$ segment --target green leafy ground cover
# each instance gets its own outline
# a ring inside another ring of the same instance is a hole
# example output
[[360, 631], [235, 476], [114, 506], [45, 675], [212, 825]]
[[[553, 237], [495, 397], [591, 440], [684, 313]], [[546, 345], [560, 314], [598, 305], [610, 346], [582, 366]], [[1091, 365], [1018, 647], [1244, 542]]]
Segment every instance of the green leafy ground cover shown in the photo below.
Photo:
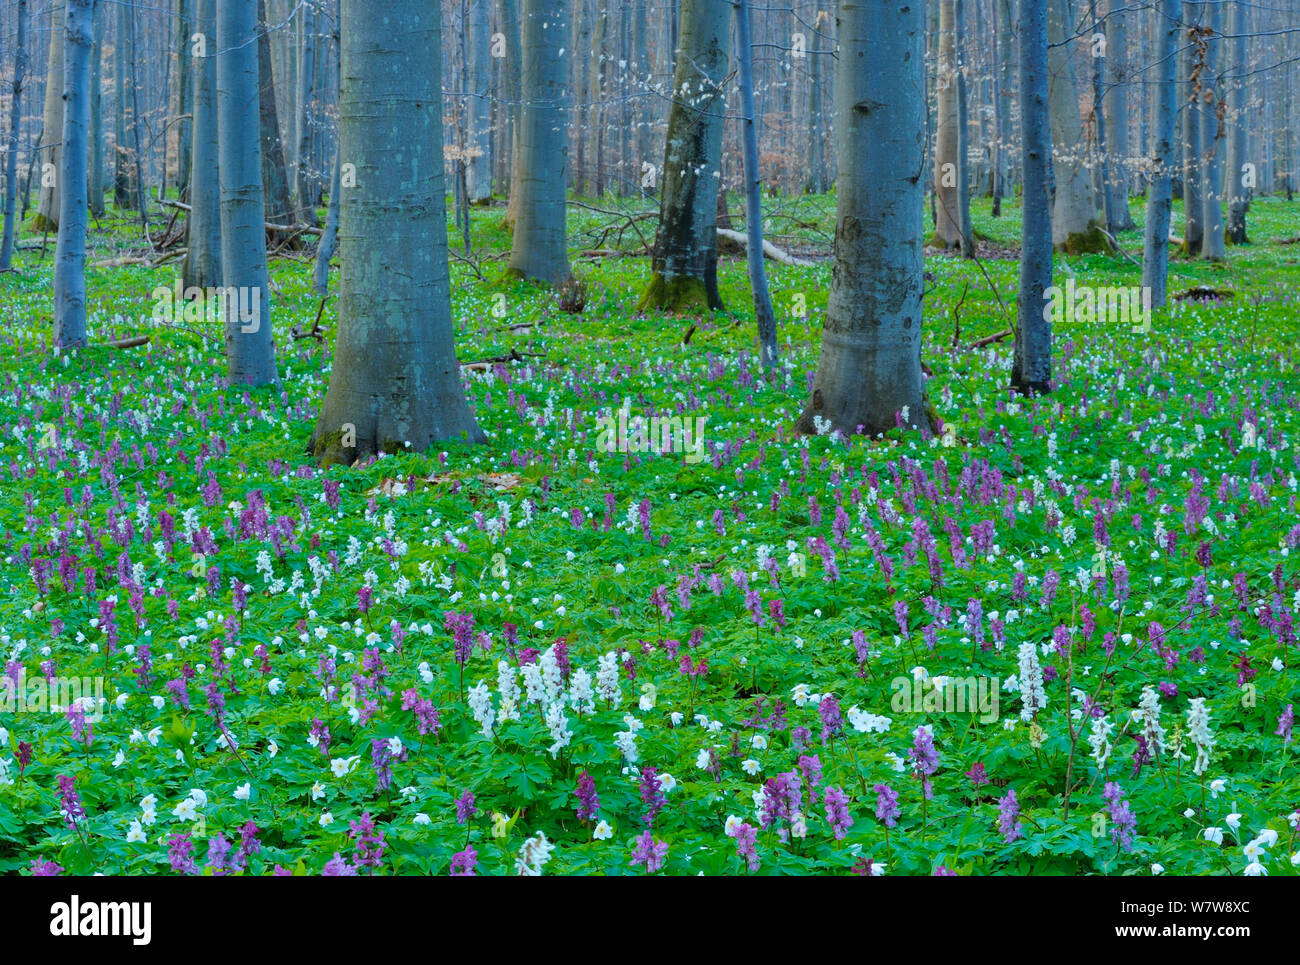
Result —
[[[1202, 285], [1234, 293], [1156, 312], [1149, 334], [1101, 318], [1057, 326], [1054, 394], [1031, 402], [1007, 396], [1011, 340], [966, 347], [1009, 326], [1018, 274], [1015, 261], [927, 257], [928, 392], [949, 438], [899, 432], [878, 439], [793, 436], [814, 368], [830, 267], [769, 267], [785, 355], [782, 375], [768, 383], [757, 368], [743, 259], [728, 257], [719, 273], [730, 314], [680, 321], [631, 313], [649, 272], [644, 257], [578, 259], [586, 310], [566, 314], [549, 291], [500, 284], [500, 211], [475, 212], [476, 265], [453, 261], [453, 311], [462, 362], [519, 352], [523, 359], [466, 371], [467, 390], [490, 442], [318, 471], [304, 451], [328, 377], [332, 300], [323, 344], [289, 335], [317, 317], [306, 261], [272, 263], [280, 390], [230, 389], [214, 333], [149, 326], [153, 288], [174, 283], [173, 267], [91, 267], [92, 341], [147, 332], [150, 347], [50, 355], [51, 257], [22, 251], [17, 274], [0, 276], [0, 473], [6, 492], [0, 507], [0, 659], [32, 699], [45, 679], [86, 678], [103, 689], [86, 727], [62, 703], [0, 714], [0, 870], [126, 873], [449, 873], [624, 873], [1295, 874], [1300, 786], [1289, 720], [1297, 695], [1297, 357], [1300, 246], [1268, 243], [1296, 233], [1297, 205], [1259, 198], [1251, 210], [1252, 244], [1221, 266], [1174, 260], [1170, 291]], [[598, 452], [603, 417], [627, 403], [630, 416], [705, 418], [702, 452]], [[834, 198], [788, 201], [768, 228], [782, 243], [813, 248], [830, 233]], [[1141, 271], [1119, 255], [1058, 259], [1058, 284], [1138, 285]], [[609, 215], [574, 209], [575, 250], [613, 243]], [[981, 203], [974, 226], [996, 245], [1016, 245], [1018, 209], [995, 221]], [[923, 703], [943, 681], [971, 681], [977, 712]], [[118, 221], [93, 234], [93, 258], [111, 258], [132, 245], [133, 229]], [[921, 706], [900, 703], [921, 682]], [[652, 205], [604, 201], [634, 213]], [[1141, 234], [1120, 238], [1140, 255]]]

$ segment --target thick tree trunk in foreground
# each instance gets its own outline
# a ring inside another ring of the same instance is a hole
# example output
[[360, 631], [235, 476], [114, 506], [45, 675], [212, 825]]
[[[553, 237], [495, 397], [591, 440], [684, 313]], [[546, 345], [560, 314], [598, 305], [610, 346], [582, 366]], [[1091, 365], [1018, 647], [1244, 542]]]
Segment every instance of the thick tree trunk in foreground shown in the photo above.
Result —
[[190, 153], [191, 169], [189, 175], [191, 206], [187, 224], [188, 246], [182, 272], [184, 287], [208, 288], [222, 285], [222, 228], [221, 223], [216, 100], [216, 48], [215, 23], [217, 0], [196, 0], [194, 24], [199, 37], [187, 45], [181, 55], [193, 58], [195, 66], [192, 71], [193, 101], [192, 145]]
[[1018, 317], [1011, 384], [1018, 393], [1048, 393], [1051, 379], [1052, 335], [1046, 292], [1052, 283], [1052, 231], [1048, 185], [1048, 168], [1053, 152], [1049, 132], [1049, 61], [1046, 5], [1050, 0], [1021, 0], [1019, 77], [1022, 126], [1023, 229], [1018, 300]]
[[1155, 106], [1153, 113], [1153, 150], [1150, 185], [1147, 202], [1142, 274], [1142, 285], [1151, 290], [1152, 309], [1163, 307], [1166, 301], [1175, 141], [1176, 114], [1179, 101], [1176, 53], [1181, 33], [1182, 0], [1161, 0], [1154, 15], [1156, 41]]
[[0, 271], [10, 269], [15, 241], [15, 213], [17, 197], [17, 161], [23, 84], [25, 79], [28, 0], [17, 0], [16, 17], [16, 42], [11, 108], [9, 122], [10, 128], [6, 156], [5, 189], [3, 224], [3, 233], [0, 237]]
[[260, 142], [249, 133], [258, 130], [259, 104], [258, 1], [254, 0], [218, 0], [216, 12], [216, 66], [220, 201], [224, 298], [224, 335], [230, 382], [259, 385], [278, 381], [272, 332], [266, 252]]
[[764, 261], [761, 195], [761, 180], [755, 119], [753, 56], [750, 34], [750, 18], [747, 0], [736, 0], [734, 7], [736, 17], [742, 114], [742, 153], [744, 161], [747, 241], [747, 270], [752, 292], [761, 362], [765, 370], [771, 370], [777, 363], [779, 351], [775, 315], [768, 288]]
[[65, 0], [58, 0], [51, 7], [50, 31], [44, 104], [44, 121], [38, 163], [40, 189], [37, 214], [33, 222], [33, 231], [57, 231], [61, 205], [59, 194], [63, 152], [61, 140], [64, 126], [64, 99], [65, 13]]
[[527, 92], [519, 123], [518, 176], [519, 203], [516, 211], [509, 270], [512, 275], [558, 285], [571, 278], [566, 245], [566, 200], [568, 137], [565, 104], [569, 54], [567, 17], [570, 0], [524, 0], [522, 19], [522, 90]]
[[66, 0], [65, 29], [58, 31], [65, 41], [62, 77], [64, 82], [63, 99], [62, 157], [59, 224], [54, 273], [54, 344], [62, 348], [85, 345], [87, 341], [85, 272], [85, 251], [88, 209], [87, 188], [87, 158], [89, 115], [90, 58], [93, 41], [93, 20], [95, 0]]
[[891, 0], [885, 3], [841, 0], [835, 98], [838, 165], [835, 262], [812, 395], [796, 425], [800, 432], [880, 433], [900, 425], [931, 429], [922, 382], [923, 201], [926, 165], [924, 83], [924, 6], [907, 0]]
[[390, 0], [389, 12], [405, 29], [395, 32], [361, 0], [342, 0], [342, 88], [340, 100], [340, 151], [357, 168], [357, 186], [343, 190], [340, 235], [342, 254], [338, 333], [329, 387], [309, 446], [322, 464], [345, 463], [379, 452], [422, 452], [439, 440], [484, 441], [464, 394], [453, 342], [448, 274], [443, 155], [440, 20], [419, 14], [430, 7], [426, 0]]
[[1073, 22], [1069, 15], [1067, 0], [1048, 0], [1048, 33], [1051, 45], [1048, 53], [1049, 105], [1055, 193], [1052, 223], [1053, 244], [1058, 249], [1072, 254], [1107, 249], [1108, 243], [1096, 220], [1097, 209], [1085, 152], [1082, 118], [1079, 106], [1074, 60], [1075, 41], [1066, 39], [1073, 36]]
[[661, 308], [678, 313], [723, 308], [717, 285], [717, 213], [721, 191], [722, 140], [726, 99], [722, 87], [729, 66], [728, 0], [682, 0], [679, 47], [676, 59], [661, 181], [660, 216], [656, 237], [650, 284], [637, 309]]

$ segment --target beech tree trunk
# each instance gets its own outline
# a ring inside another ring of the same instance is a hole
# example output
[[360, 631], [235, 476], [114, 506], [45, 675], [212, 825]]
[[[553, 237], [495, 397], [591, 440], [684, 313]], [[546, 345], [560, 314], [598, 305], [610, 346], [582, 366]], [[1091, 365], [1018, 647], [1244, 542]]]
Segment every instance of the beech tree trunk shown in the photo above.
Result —
[[441, 24], [428, 0], [390, 0], [387, 10], [405, 28], [397, 32], [363, 0], [343, 0], [341, 30], [340, 152], [356, 166], [357, 186], [343, 189], [339, 238], [342, 247], [338, 334], [329, 385], [309, 448], [324, 466], [382, 452], [423, 452], [439, 440], [485, 441], [465, 398], [452, 333], [446, 226], [441, 83]]
[[196, 0], [194, 14], [194, 32], [198, 37], [188, 43], [181, 55], [193, 59], [196, 68], [192, 71], [193, 101], [192, 144], [190, 154], [191, 169], [189, 175], [191, 209], [187, 223], [187, 251], [182, 270], [183, 285], [187, 288], [196, 287], [205, 289], [223, 284], [221, 201], [218, 167], [218, 139], [216, 103], [217, 67], [215, 25], [217, 0]]
[[102, 41], [104, 26], [103, 5], [96, 2], [93, 14], [93, 26], [94, 40], [91, 54], [90, 99], [90, 152], [88, 182], [90, 215], [100, 219], [105, 216], [103, 171], [104, 167], [101, 76], [102, 72]]
[[773, 369], [778, 360], [779, 348], [777, 339], [775, 315], [768, 288], [764, 261], [761, 192], [762, 183], [755, 126], [754, 79], [748, 0], [735, 0], [734, 4], [739, 62], [739, 74], [742, 105], [742, 153], [744, 161], [747, 241], [747, 270], [752, 292], [761, 362], [765, 370]]
[[1053, 155], [1049, 121], [1050, 81], [1047, 18], [1047, 0], [1021, 0], [1019, 45], [1020, 57], [1019, 81], [1022, 124], [1022, 150], [1023, 218], [1018, 315], [1011, 382], [1013, 389], [1024, 394], [1040, 394], [1049, 392], [1052, 366], [1052, 331], [1050, 318], [1046, 314], [1046, 292], [1052, 283], [1053, 240], [1048, 185], [1049, 167]]
[[1206, 28], [1210, 31], [1205, 40], [1205, 64], [1201, 79], [1201, 123], [1203, 207], [1201, 256], [1207, 260], [1222, 261], [1226, 258], [1222, 201], [1226, 143], [1224, 110], [1226, 105], [1222, 97], [1221, 59], [1222, 3], [1212, 2], [1204, 5]]
[[877, 434], [897, 426], [932, 428], [923, 391], [921, 364], [923, 265], [923, 208], [926, 164], [924, 82], [924, 6], [908, 0], [840, 0], [835, 100], [838, 173], [834, 266], [812, 395], [795, 425], [801, 433]]
[[674, 312], [692, 312], [723, 308], [716, 279], [718, 208], [722, 194], [721, 175], [725, 96], [722, 85], [727, 74], [729, 61], [728, 0], [682, 0], [678, 43], [661, 178], [660, 215], [653, 256], [651, 281], [637, 308], [641, 311], [658, 308]]
[[1096, 222], [1097, 208], [1085, 151], [1085, 142], [1076, 81], [1075, 56], [1076, 43], [1072, 40], [1074, 21], [1070, 16], [1068, 0], [1048, 0], [1048, 65], [1049, 87], [1048, 96], [1053, 154], [1053, 177], [1055, 189], [1052, 224], [1053, 245], [1058, 249], [1072, 254], [1106, 249], [1109, 245]]
[[54, 275], [54, 344], [62, 349], [87, 345], [85, 253], [88, 208], [87, 189], [87, 157], [89, 117], [90, 57], [93, 44], [93, 23], [95, 0], [66, 0], [65, 28], [56, 32], [64, 41], [63, 68], [60, 72], [64, 85], [62, 93], [62, 163], [59, 194], [60, 206]]
[[64, 112], [65, 0], [55, 0], [50, 9], [50, 31], [46, 77], [43, 130], [37, 164], [40, 181], [40, 190], [36, 217], [32, 223], [35, 231], [57, 231], [61, 208], [60, 195], [60, 173], [62, 169]]
[[1129, 80], [1130, 73], [1128, 33], [1128, 15], [1125, 9], [1125, 0], [1107, 0], [1108, 11], [1106, 32], [1107, 38], [1107, 65], [1109, 69], [1109, 85], [1104, 100], [1109, 156], [1108, 181], [1113, 219], [1112, 231], [1131, 230], [1135, 225], [1129, 208], [1130, 182], [1128, 171], [1130, 160], [1129, 128], [1130, 124]]
[[17, 166], [23, 85], [25, 80], [28, 9], [28, 0], [17, 0], [16, 13], [16, 42], [8, 143], [6, 154], [5, 193], [3, 213], [3, 233], [0, 237], [0, 271], [11, 268], [15, 241], [15, 218], [17, 198]]
[[1175, 142], [1176, 115], [1180, 99], [1178, 85], [1177, 50], [1182, 31], [1182, 0], [1161, 0], [1153, 14], [1156, 41], [1155, 106], [1153, 113], [1153, 149], [1151, 161], [1151, 180], [1147, 201], [1141, 285], [1151, 290], [1151, 303], [1153, 310], [1166, 304]]
[[526, 93], [519, 124], [518, 179], [519, 204], [516, 211], [509, 270], [512, 275], [558, 285], [571, 278], [566, 245], [566, 198], [568, 143], [565, 102], [569, 51], [567, 20], [569, 0], [524, 0], [521, 26], [522, 48], [522, 90]]
[[937, 116], [935, 133], [934, 176], [936, 199], [936, 224], [934, 241], [942, 247], [959, 249], [969, 257], [975, 250], [969, 230], [969, 177], [965, 133], [963, 121], [965, 86], [959, 67], [958, 46], [960, 0], [939, 0], [938, 62], [936, 75], [937, 97]]
[[467, 35], [469, 100], [466, 113], [468, 125], [467, 142], [469, 156], [466, 162], [466, 185], [469, 204], [483, 204], [491, 199], [491, 107], [489, 98], [490, 56], [491, 40], [488, 15], [488, 0], [469, 0]]
[[1249, 9], [1239, 2], [1232, 6], [1232, 39], [1229, 47], [1232, 63], [1231, 108], [1229, 158], [1226, 176], [1226, 192], [1229, 205], [1228, 238], [1234, 244], [1245, 244], [1249, 242], [1247, 235], [1247, 217], [1253, 192], [1244, 166], [1248, 161], [1247, 147], [1249, 67], [1247, 57], [1246, 35], [1249, 29]]
[[[231, 383], [257, 385], [278, 382], [271, 323], [266, 248], [260, 138], [248, 135], [258, 129], [261, 98], [259, 94], [259, 0], [216, 0], [216, 77], [223, 285], [225, 289], [224, 335], [229, 376]], [[237, 309], [255, 307], [257, 313], [243, 313]]]

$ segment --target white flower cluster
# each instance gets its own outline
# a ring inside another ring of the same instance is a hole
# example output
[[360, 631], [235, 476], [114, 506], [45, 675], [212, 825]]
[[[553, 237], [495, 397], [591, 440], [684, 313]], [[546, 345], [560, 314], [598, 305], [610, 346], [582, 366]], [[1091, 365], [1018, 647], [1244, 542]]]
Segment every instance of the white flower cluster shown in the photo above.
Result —
[[1189, 736], [1196, 748], [1197, 754], [1193, 767], [1194, 774], [1201, 777], [1209, 767], [1211, 753], [1215, 745], [1215, 740], [1209, 729], [1209, 714], [1205, 698], [1192, 698], [1187, 713], [1187, 723]]
[[1027, 722], [1032, 720], [1037, 712], [1046, 707], [1047, 701], [1042, 672], [1036, 648], [1033, 643], [1022, 643], [1018, 649], [1018, 681], [1022, 703], [1021, 718]]

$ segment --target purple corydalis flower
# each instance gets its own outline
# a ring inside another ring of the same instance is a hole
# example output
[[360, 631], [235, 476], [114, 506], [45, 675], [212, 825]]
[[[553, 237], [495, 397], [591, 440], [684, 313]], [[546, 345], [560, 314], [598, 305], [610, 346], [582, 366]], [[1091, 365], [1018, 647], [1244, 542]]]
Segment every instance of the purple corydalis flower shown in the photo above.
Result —
[[1286, 708], [1280, 716], [1275, 735], [1283, 737], [1284, 748], [1291, 742], [1294, 719], [1293, 708], [1293, 704], [1288, 704]]
[[758, 870], [760, 863], [756, 848], [758, 829], [745, 822], [741, 822], [730, 828], [726, 833], [736, 841], [737, 854], [745, 859], [750, 873]]
[[87, 816], [81, 799], [75, 787], [75, 778], [67, 775], [59, 775], [57, 779], [59, 787], [63, 814], [70, 828], [75, 828], [77, 819]]
[[193, 849], [193, 843], [190, 834], [172, 835], [169, 841], [168, 856], [172, 872], [189, 875], [198, 874], [199, 870], [192, 857]]
[[1023, 836], [1022, 825], [1019, 821], [1019, 805], [1013, 788], [1008, 790], [1007, 794], [1000, 798], [998, 804], [999, 809], [998, 822], [999, 832], [1003, 835], [1005, 843], [1011, 843]]
[[874, 815], [889, 828], [895, 827], [900, 811], [898, 804], [898, 793], [885, 784], [878, 782], [873, 788], [877, 795], [877, 802]]
[[376, 831], [370, 812], [364, 812], [358, 821], [350, 822], [349, 836], [356, 842], [355, 864], [358, 869], [365, 867], [376, 869], [381, 867], [386, 846], [383, 831]]
[[933, 736], [928, 726], [920, 725], [914, 732], [914, 743], [908, 757], [914, 763], [914, 773], [921, 778], [924, 796], [927, 800], [932, 797], [933, 791], [929, 777], [938, 770], [939, 756], [933, 742]]
[[478, 811], [475, 801], [475, 796], [472, 791], [467, 790], [455, 801], [457, 821], [461, 824], [466, 824], [475, 817]]
[[659, 812], [666, 803], [666, 798], [662, 790], [662, 782], [655, 767], [648, 766], [642, 769], [640, 784], [641, 798], [647, 809], [642, 821], [648, 825], [652, 825]]
[[450, 876], [475, 876], [475, 870], [477, 859], [476, 850], [471, 846], [467, 846], [464, 850], [453, 855], [450, 867]]
[[842, 840], [847, 834], [848, 829], [853, 825], [854, 821], [848, 810], [849, 798], [839, 786], [832, 785], [825, 788], [825, 816], [832, 829], [835, 840]]
[[654, 874], [663, 868], [669, 848], [668, 843], [654, 840], [651, 830], [646, 829], [636, 840], [636, 846], [630, 864], [634, 866], [644, 865], [647, 874]]
[[473, 634], [474, 624], [473, 614], [453, 612], [448, 611], [445, 615], [445, 628], [453, 633], [454, 643], [454, 655], [457, 663], [463, 666], [468, 660], [472, 652], [474, 638]]
[[819, 713], [822, 723], [821, 739], [823, 744], [843, 730], [843, 719], [840, 707], [834, 695], [826, 694], [819, 704]]
[[579, 820], [585, 821], [596, 820], [599, 810], [599, 801], [594, 780], [584, 769], [579, 778], [575, 794], [578, 799], [577, 816]]
[[61, 875], [64, 869], [56, 863], [38, 858], [33, 860], [30, 865], [31, 873], [32, 877], [51, 877]]

